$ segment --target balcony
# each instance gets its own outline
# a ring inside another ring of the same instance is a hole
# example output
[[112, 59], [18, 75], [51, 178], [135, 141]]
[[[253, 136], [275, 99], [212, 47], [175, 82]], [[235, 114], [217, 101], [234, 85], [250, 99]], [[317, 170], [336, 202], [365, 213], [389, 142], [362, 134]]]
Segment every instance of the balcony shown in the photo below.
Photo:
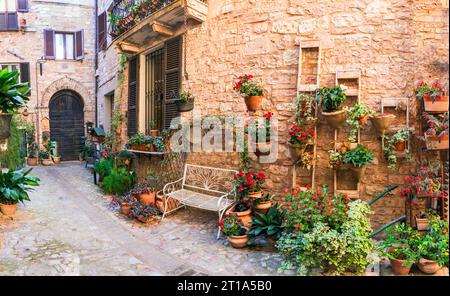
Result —
[[183, 25], [186, 19], [191, 19], [200, 23], [206, 20], [208, 11], [208, 7], [205, 0], [116, 0], [109, 17], [109, 33], [113, 39], [113, 43], [119, 46], [122, 51], [134, 53], [138, 52], [153, 41], [165, 37], [169, 37], [175, 34], [178, 29]]

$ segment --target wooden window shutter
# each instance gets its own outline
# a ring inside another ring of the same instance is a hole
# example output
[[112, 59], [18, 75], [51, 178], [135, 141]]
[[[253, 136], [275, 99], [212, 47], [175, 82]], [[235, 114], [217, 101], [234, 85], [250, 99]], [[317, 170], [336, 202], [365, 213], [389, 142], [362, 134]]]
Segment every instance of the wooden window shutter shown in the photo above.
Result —
[[6, 13], [7, 19], [7, 30], [18, 30], [18, 16], [17, 12], [8, 12]]
[[129, 137], [135, 135], [137, 132], [138, 127], [137, 124], [137, 109], [138, 95], [137, 91], [138, 69], [138, 61], [136, 56], [129, 61], [128, 90], [128, 101], [127, 124], [127, 133]]
[[7, 29], [7, 16], [6, 12], [1, 12], [0, 15], [0, 31], [6, 31]]
[[[29, 83], [30, 88], [31, 87], [30, 82], [30, 63], [20, 63], [20, 71], [21, 83]], [[30, 91], [28, 95], [32, 94], [31, 93]]]
[[181, 57], [182, 47], [181, 37], [176, 38], [165, 42], [165, 101], [163, 105], [163, 128], [166, 129], [170, 127], [171, 122], [173, 118], [179, 117], [179, 113], [177, 109], [176, 105], [171, 96], [171, 93], [179, 94], [180, 90], [181, 82]]
[[78, 60], [82, 60], [84, 57], [84, 31], [82, 30], [75, 32], [74, 37], [75, 35], [75, 59]]
[[29, 10], [29, 1], [27, 0], [17, 0], [18, 10], [20, 12], [28, 12]]
[[106, 33], [107, 27], [107, 23], [106, 12], [102, 12], [98, 17], [98, 29], [97, 36], [98, 48], [101, 50], [105, 50], [107, 46], [107, 31]]
[[54, 30], [45, 29], [44, 32], [44, 54], [46, 59], [55, 59], [55, 34]]

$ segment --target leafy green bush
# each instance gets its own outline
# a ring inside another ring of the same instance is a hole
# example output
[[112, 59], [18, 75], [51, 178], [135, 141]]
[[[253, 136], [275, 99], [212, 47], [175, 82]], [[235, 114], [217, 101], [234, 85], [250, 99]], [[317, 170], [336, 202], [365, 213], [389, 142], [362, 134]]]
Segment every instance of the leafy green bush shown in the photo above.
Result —
[[449, 266], [449, 246], [448, 225], [445, 221], [440, 219], [438, 217], [431, 220], [430, 224], [430, 228], [424, 236], [420, 240], [417, 246], [417, 250], [421, 257], [429, 260], [433, 260], [437, 261], [440, 266]]
[[256, 238], [260, 236], [263, 236], [267, 238], [271, 237], [276, 239], [280, 238], [284, 229], [284, 225], [283, 221], [286, 213], [286, 210], [282, 212], [276, 206], [270, 208], [267, 214], [256, 212], [252, 223], [251, 228], [248, 233], [251, 237], [249, 244], [253, 244]]
[[346, 99], [345, 91], [340, 85], [332, 87], [324, 87], [316, 90], [316, 99], [319, 105], [321, 105], [325, 112], [333, 112], [338, 111], [341, 105]]
[[99, 174], [101, 178], [103, 178], [111, 174], [114, 167], [114, 163], [113, 160], [109, 159], [103, 159], [101, 160], [95, 164], [94, 168], [95, 172]]
[[8, 140], [7, 147], [6, 151], [0, 150], [0, 163], [6, 167], [12, 169], [16, 169], [21, 166], [25, 162], [24, 155], [21, 154], [22, 149], [21, 149], [23, 142], [23, 130], [20, 129], [18, 125], [18, 115], [13, 115], [11, 122], [11, 134]]
[[0, 71], [0, 112], [7, 113], [14, 113], [18, 109], [26, 105], [29, 99], [27, 96], [29, 94], [30, 90], [28, 83], [18, 83], [19, 72], [15, 71], [10, 71], [6, 68]]
[[276, 245], [278, 249], [285, 259], [281, 268], [295, 268], [299, 274], [305, 274], [310, 273], [312, 268], [320, 268], [325, 270], [334, 274], [341, 274], [348, 271], [350, 272], [363, 273], [368, 263], [367, 257], [373, 249], [372, 241], [369, 237], [372, 231], [368, 217], [371, 212], [369, 205], [365, 202], [358, 200], [349, 204], [348, 217], [343, 222], [339, 229], [331, 224], [320, 221], [312, 223], [311, 228], [306, 232], [285, 232], [278, 241]]
[[350, 163], [357, 167], [361, 168], [374, 159], [374, 156], [372, 152], [367, 148], [360, 144], [358, 144], [356, 148], [351, 150], [350, 150], [344, 154], [343, 158], [343, 162], [346, 163]]
[[0, 172], [0, 202], [4, 204], [15, 204], [19, 202], [29, 201], [28, 191], [32, 190], [31, 186], [39, 186], [40, 179], [36, 177], [28, 175], [33, 169], [25, 170], [16, 170], [10, 169], [4, 173], [1, 169]]
[[132, 188], [136, 181], [136, 177], [135, 173], [131, 171], [127, 171], [126, 169], [113, 169], [110, 175], [106, 176], [102, 182], [101, 186], [107, 194], [117, 194], [122, 195], [129, 191]]

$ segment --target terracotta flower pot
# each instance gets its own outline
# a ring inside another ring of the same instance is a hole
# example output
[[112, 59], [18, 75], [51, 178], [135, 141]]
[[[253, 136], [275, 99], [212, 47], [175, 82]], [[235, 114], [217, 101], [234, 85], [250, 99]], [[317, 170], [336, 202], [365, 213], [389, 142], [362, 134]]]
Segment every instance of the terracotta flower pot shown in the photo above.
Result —
[[30, 166], [37, 166], [38, 164], [38, 158], [27, 158], [27, 165]]
[[366, 114], [365, 115], [361, 115], [358, 119], [359, 123], [361, 126], [366, 125], [370, 117]]
[[430, 224], [431, 219], [427, 218], [420, 218], [416, 217], [416, 224], [417, 230], [421, 231], [425, 231], [429, 229], [430, 225], [429, 222]]
[[259, 203], [255, 205], [255, 210], [260, 213], [266, 214], [272, 206], [272, 201], [268, 200], [270, 201], [262, 202], [264, 203]]
[[244, 235], [240, 236], [229, 236], [228, 239], [229, 243], [235, 248], [242, 248], [246, 247], [249, 240], [249, 236], [247, 235]]
[[438, 261], [426, 259], [424, 258], [420, 258], [417, 265], [418, 265], [418, 268], [423, 272], [427, 274], [433, 274], [440, 270], [443, 267], [439, 266]]
[[6, 204], [0, 203], [0, 210], [4, 215], [11, 216], [15, 214], [17, 210], [18, 205], [17, 203], [13, 204]]
[[263, 194], [262, 190], [259, 191], [245, 194], [247, 195], [245, 196], [252, 198], [252, 197], [255, 198], [261, 198]]
[[153, 220], [153, 217], [149, 216], [150, 217], [137, 217], [137, 220], [140, 222], [145, 224], [148, 223]]
[[22, 114], [24, 117], [28, 117], [29, 116], [29, 112], [26, 110], [25, 109], [22, 113]]
[[121, 203], [121, 210], [122, 214], [127, 215], [129, 214], [131, 209], [131, 205], [128, 203]]
[[150, 133], [151, 136], [154, 137], [158, 137], [159, 135], [159, 130], [151, 130]]
[[342, 125], [346, 120], [347, 116], [345, 110], [339, 110], [341, 111], [331, 112], [322, 112], [322, 114], [329, 125], [336, 129], [340, 128]]
[[349, 145], [349, 149], [352, 150], [356, 148], [358, 144], [359, 143], [350, 143]]
[[141, 194], [139, 198], [140, 202], [145, 205], [154, 205], [155, 203], [156, 192], [150, 192], [152, 193], [145, 194]]
[[406, 148], [406, 142], [404, 141], [398, 141], [400, 142], [396, 142], [394, 145], [396, 150], [399, 151], [404, 151]]
[[406, 264], [406, 262], [405, 260], [395, 259], [390, 259], [391, 266], [393, 271], [395, 275], [405, 275], [409, 274], [410, 268], [411, 270], [411, 265]]
[[352, 165], [350, 166], [351, 170], [355, 173], [356, 179], [357, 177], [358, 183], [360, 181], [362, 176], [364, 176], [366, 168], [365, 166], [361, 167], [356, 167]]
[[54, 163], [57, 164], [61, 162], [61, 157], [59, 156], [57, 157], [52, 157]]
[[430, 96], [429, 95], [423, 97], [425, 111], [429, 113], [438, 113], [445, 112], [449, 110], [449, 96], [444, 96], [439, 100], [438, 100], [433, 103]]
[[251, 207], [247, 210], [242, 212], [236, 212], [234, 211], [235, 207], [232, 207], [231, 209], [227, 211], [227, 214], [234, 213], [235, 213], [237, 217], [241, 219], [244, 226], [245, 227], [250, 228], [253, 221], [253, 219], [251, 215], [252, 211]]
[[264, 155], [268, 155], [270, 154], [271, 146], [271, 142], [267, 142], [263, 143], [255, 143], [255, 155], [259, 157], [260, 156]]
[[372, 123], [374, 126], [377, 132], [378, 136], [380, 136], [380, 137], [384, 135], [386, 131], [392, 123], [395, 120], [396, 116], [392, 114], [379, 114], [371, 118]]
[[264, 96], [246, 96], [245, 98], [245, 102], [248, 111], [256, 111], [261, 109], [261, 105], [263, 97]]
[[42, 159], [42, 165], [46, 166], [50, 166], [53, 165], [53, 161], [50, 159]]
[[448, 150], [449, 148], [449, 136], [447, 135], [445, 135], [440, 142], [437, 137], [433, 136], [426, 136], [428, 142], [429, 141], [430, 143], [430, 149], [428, 150]]

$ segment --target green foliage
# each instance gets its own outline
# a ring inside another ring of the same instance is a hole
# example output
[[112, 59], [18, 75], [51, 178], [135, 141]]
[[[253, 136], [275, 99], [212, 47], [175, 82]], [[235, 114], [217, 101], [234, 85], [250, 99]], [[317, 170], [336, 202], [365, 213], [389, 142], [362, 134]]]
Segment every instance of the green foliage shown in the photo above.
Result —
[[251, 228], [248, 233], [251, 237], [249, 244], [253, 244], [255, 240], [258, 236], [270, 237], [274, 237], [275, 239], [279, 239], [284, 229], [283, 221], [286, 214], [286, 210], [282, 211], [279, 210], [278, 207], [273, 207], [265, 214], [256, 212], [252, 223]]
[[[408, 141], [411, 130], [410, 128], [399, 129], [394, 135], [390, 136], [392, 137], [386, 136], [385, 137], [384, 135], [386, 144], [384, 149], [384, 153], [385, 157], [389, 164], [388, 163], [388, 168], [392, 170], [396, 169], [397, 161], [397, 157], [395, 153], [395, 145], [400, 142], [404, 142]], [[407, 160], [411, 160], [412, 159], [412, 155], [408, 149], [405, 150]]]
[[321, 107], [327, 112], [333, 112], [338, 111], [342, 103], [346, 100], [346, 96], [343, 88], [339, 85], [334, 87], [326, 87], [320, 88], [316, 90], [316, 100]]
[[125, 169], [113, 169], [110, 175], [106, 176], [102, 182], [101, 186], [107, 194], [116, 194], [123, 195], [131, 189], [135, 183], [137, 178], [134, 172], [130, 172]]
[[15, 169], [24, 164], [25, 161], [23, 153], [22, 155], [23, 134], [23, 130], [19, 128], [18, 123], [18, 115], [13, 115], [11, 122], [10, 136], [8, 140], [7, 147], [5, 151], [0, 150], [0, 163], [4, 166], [11, 169]]
[[374, 156], [372, 152], [367, 148], [360, 144], [358, 144], [356, 148], [348, 151], [344, 154], [343, 158], [343, 162], [346, 163], [350, 163], [354, 165], [356, 167], [362, 167], [373, 160]]
[[103, 178], [110, 175], [111, 174], [114, 167], [114, 163], [112, 159], [103, 159], [101, 160], [95, 164], [94, 168], [95, 172], [96, 172]]
[[36, 177], [28, 175], [33, 169], [25, 170], [16, 170], [10, 169], [5, 172], [0, 170], [0, 201], [5, 204], [15, 204], [19, 202], [29, 201], [28, 192], [32, 190], [31, 186], [39, 186], [40, 179]]
[[224, 235], [227, 236], [235, 236], [244, 235], [246, 231], [243, 227], [243, 224], [241, 218], [238, 218], [236, 214], [234, 213], [233, 213], [223, 218], [219, 223], [219, 227]]
[[135, 159], [137, 155], [132, 152], [127, 150], [122, 150], [117, 153], [117, 157], [121, 159]]
[[0, 112], [7, 113], [14, 113], [20, 108], [26, 105], [29, 100], [27, 96], [29, 94], [30, 90], [28, 83], [18, 83], [19, 72], [15, 71], [10, 71], [6, 68], [0, 71]]
[[348, 138], [349, 142], [355, 143], [357, 140], [357, 133], [360, 126], [365, 122], [362, 122], [366, 116], [374, 116], [375, 112], [371, 109], [370, 109], [368, 105], [364, 103], [358, 103], [349, 108], [347, 107], [344, 108], [347, 114], [346, 122], [351, 128]]
[[181, 104], [185, 104], [191, 101], [194, 101], [195, 99], [195, 98], [189, 90], [182, 90], [179, 96], [179, 101]]
[[294, 100], [294, 104], [293, 104], [295, 112], [295, 120], [298, 125], [302, 126], [305, 120], [306, 121], [313, 121], [314, 119], [314, 113], [313, 115], [314, 109], [314, 99], [312, 96], [305, 94], [301, 94]]
[[417, 251], [423, 258], [437, 261], [440, 266], [448, 266], [449, 262], [449, 246], [448, 225], [446, 222], [435, 217], [430, 223], [430, 228], [427, 232], [419, 241], [417, 247]]
[[156, 153], [157, 152], [165, 152], [166, 148], [166, 145], [164, 139], [161, 137], [154, 137], [156, 138], [152, 138], [152, 144], [154, 145]]
[[297, 272], [302, 274], [309, 273], [314, 268], [321, 268], [334, 274], [341, 274], [344, 272], [350, 272], [363, 273], [368, 263], [367, 257], [371, 252], [373, 248], [372, 241], [368, 238], [372, 231], [368, 217], [371, 212], [368, 204], [359, 200], [350, 203], [350, 208], [348, 214], [348, 218], [344, 220], [339, 230], [323, 222], [314, 223], [310, 231], [302, 233], [285, 232], [279, 240], [276, 245], [278, 249], [285, 259], [281, 268], [295, 268]]
[[39, 158], [42, 159], [49, 159], [50, 157], [50, 153], [47, 151], [42, 150], [40, 151], [39, 152]]
[[138, 133], [137, 133], [131, 137], [130, 137], [128, 141], [128, 145], [136, 145], [147, 144], [151, 144], [153, 139], [152, 138], [152, 137], [141, 132], [140, 132]]

